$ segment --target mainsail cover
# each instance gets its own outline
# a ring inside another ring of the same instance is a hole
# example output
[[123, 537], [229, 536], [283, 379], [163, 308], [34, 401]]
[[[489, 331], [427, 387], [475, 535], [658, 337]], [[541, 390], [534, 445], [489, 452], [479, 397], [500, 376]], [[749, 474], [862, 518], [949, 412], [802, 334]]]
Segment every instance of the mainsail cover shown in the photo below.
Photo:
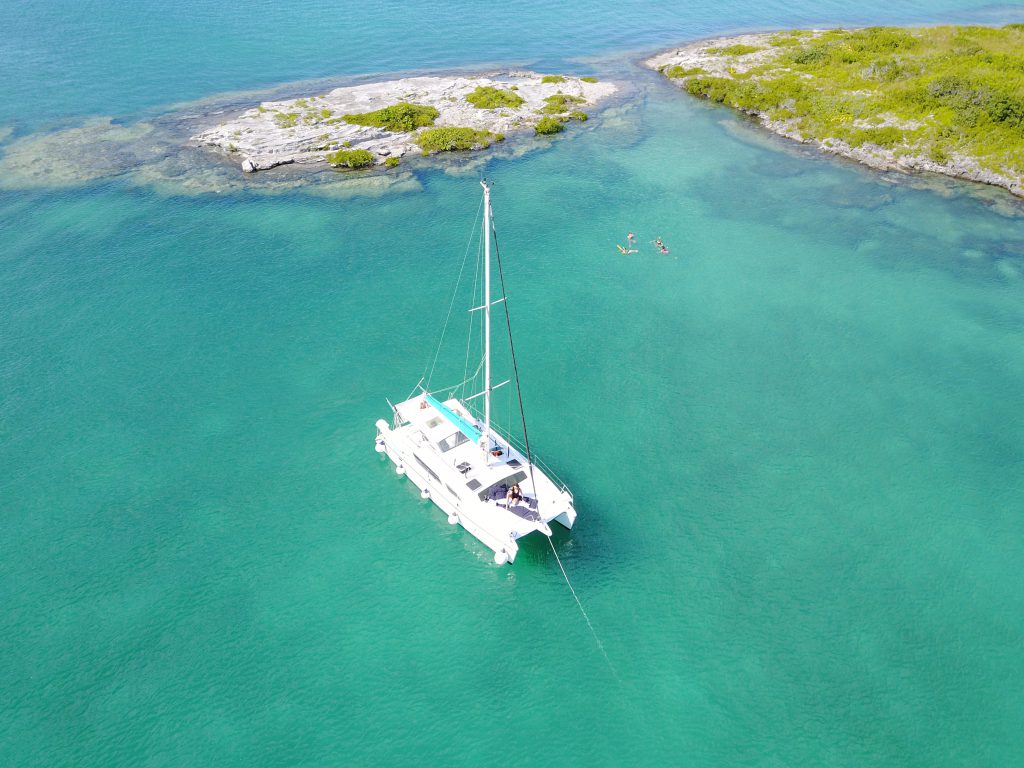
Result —
[[436, 410], [448, 421], [462, 432], [467, 438], [475, 443], [479, 443], [481, 436], [481, 432], [461, 416], [451, 410], [441, 402], [428, 393], [425, 393], [426, 402]]

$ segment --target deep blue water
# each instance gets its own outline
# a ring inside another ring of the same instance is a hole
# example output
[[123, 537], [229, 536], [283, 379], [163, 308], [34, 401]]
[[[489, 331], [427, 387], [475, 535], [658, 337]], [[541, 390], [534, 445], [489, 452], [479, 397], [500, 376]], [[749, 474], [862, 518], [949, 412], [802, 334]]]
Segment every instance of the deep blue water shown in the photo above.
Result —
[[[1024, 222], [1005, 194], [945, 181], [922, 187], [791, 146], [638, 70], [643, 95], [534, 153], [489, 162], [533, 447], [575, 490], [580, 522], [554, 541], [615, 670], [610, 672], [544, 541], [526, 543], [513, 567], [494, 567], [487, 550], [428, 505], [372, 451], [373, 422], [413, 387], [432, 351], [478, 201], [477, 178], [423, 165], [408, 191], [336, 201], [303, 192], [180, 195], [113, 177], [79, 187], [0, 191], [0, 495], [4, 540], [0, 569], [0, 763], [13, 766], [519, 764], [523, 765], [1004, 766], [1022, 764], [1024, 431]], [[887, 4], [586, 5], [393, 3], [363, 10], [317, 4], [36, 3], [0, 6], [0, 68], [5, 88], [0, 121], [20, 135], [105, 114], [130, 122], [182, 102], [300, 80], [505, 63], [599, 72], [679, 41], [738, 30], [838, 24], [1020, 21], [1021, 7], [958, 2]], [[671, 245], [667, 259], [646, 247], [627, 260], [613, 249], [629, 229]]]

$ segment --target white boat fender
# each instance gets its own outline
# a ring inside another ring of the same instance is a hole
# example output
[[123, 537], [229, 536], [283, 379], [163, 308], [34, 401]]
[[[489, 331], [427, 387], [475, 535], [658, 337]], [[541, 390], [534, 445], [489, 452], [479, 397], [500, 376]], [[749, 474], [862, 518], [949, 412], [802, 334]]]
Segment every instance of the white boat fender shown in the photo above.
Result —
[[399, 476], [404, 475], [406, 471], [404, 465], [400, 464], [399, 463], [396, 467], [396, 474], [401, 475]]
[[423, 489], [421, 492], [421, 499], [425, 500], [430, 498], [430, 493], [429, 489]]
[[459, 521], [458, 516], [454, 514], [450, 514], [447, 518], [448, 523], [452, 525], [456, 525]]
[[495, 552], [494, 556], [494, 560], [495, 564], [500, 565], [505, 565], [508, 561], [508, 557], [507, 553], [503, 549], [499, 552]]

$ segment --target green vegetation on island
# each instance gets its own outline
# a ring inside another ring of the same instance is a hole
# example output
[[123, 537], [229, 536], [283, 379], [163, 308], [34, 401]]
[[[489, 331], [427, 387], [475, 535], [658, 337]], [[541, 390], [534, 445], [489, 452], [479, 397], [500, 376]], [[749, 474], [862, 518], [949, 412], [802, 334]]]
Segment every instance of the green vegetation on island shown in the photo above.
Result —
[[558, 133], [564, 131], [565, 127], [564, 122], [558, 118], [547, 116], [539, 120], [535, 127], [535, 133], [539, 135], [549, 135]]
[[585, 103], [586, 99], [576, 96], [558, 93], [545, 98], [546, 105], [537, 112], [543, 116], [535, 126], [535, 133], [542, 135], [554, 134], [564, 130], [564, 123], [572, 119], [585, 121], [589, 118], [586, 113], [573, 107], [579, 104]]
[[704, 68], [700, 67], [684, 68], [678, 65], [673, 65], [675, 66], [664, 68], [663, 73], [670, 78], [680, 78], [700, 74], [707, 74], [707, 72]]
[[739, 43], [719, 48], [714, 47], [706, 49], [708, 53], [732, 56], [741, 56], [763, 50], [762, 46], [755, 46]]
[[337, 167], [345, 167], [351, 169], [365, 168], [375, 164], [375, 156], [367, 150], [361, 149], [342, 149], [326, 155], [325, 159], [331, 165]]
[[344, 121], [351, 124], [367, 126], [380, 127], [392, 132], [410, 132], [419, 128], [433, 125], [439, 114], [438, 110], [431, 106], [420, 105], [403, 102], [398, 103], [369, 113], [347, 114], [343, 116]]
[[424, 155], [440, 152], [479, 149], [487, 148], [494, 142], [504, 141], [504, 135], [466, 127], [440, 127], [427, 129], [418, 135], [415, 141], [421, 148]]
[[570, 111], [574, 105], [585, 103], [585, 99], [581, 97], [558, 93], [545, 98], [546, 105], [538, 111], [542, 114], [551, 115], [563, 114]]
[[545, 84], [554, 83], [564, 83], [566, 80], [564, 76], [558, 75], [544, 75], [540, 81]]
[[475, 90], [465, 96], [466, 101], [475, 107], [482, 109], [511, 108], [516, 108], [523, 104], [525, 100], [520, 96], [510, 90], [501, 89], [490, 86], [478, 86]]
[[392, 168], [397, 167], [400, 163], [400, 157], [393, 156], [387, 157], [384, 161], [384, 166], [388, 168]]
[[828, 145], [843, 141], [851, 147], [880, 148], [900, 157], [928, 158], [939, 165], [974, 160], [985, 170], [1019, 179], [1024, 172], [1024, 24], [1011, 24], [1000, 28], [957, 26], [912, 29], [879, 27], [854, 30], [837, 29], [819, 33], [797, 30], [767, 36], [767, 46], [731, 45], [716, 50], [719, 54], [731, 57], [724, 72], [712, 75], [697, 68], [663, 67], [664, 75], [681, 79], [688, 93], [762, 116], [790, 133]]
[[299, 115], [294, 112], [290, 113], [276, 112], [274, 115], [274, 119], [279, 128], [294, 128], [297, 123]]

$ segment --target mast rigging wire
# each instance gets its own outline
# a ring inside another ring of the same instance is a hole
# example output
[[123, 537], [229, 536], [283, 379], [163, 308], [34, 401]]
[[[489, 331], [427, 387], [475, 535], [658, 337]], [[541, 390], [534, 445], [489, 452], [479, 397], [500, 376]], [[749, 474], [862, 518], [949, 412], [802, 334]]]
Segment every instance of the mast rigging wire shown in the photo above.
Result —
[[[537, 486], [534, 480], [533, 468], [534, 464], [527, 431], [524, 407], [512, 334], [507, 298], [503, 302], [510, 352], [520, 409], [522, 428], [531, 482], [535, 495]], [[621, 680], [604, 647], [566, 572], [561, 560], [553, 544], [552, 538], [549, 534], [547, 540], [572, 595], [611, 673], [621, 685]], [[489, 234], [493, 239], [500, 284], [503, 297], [507, 297], [498, 240], [491, 212], [491, 230]]]
[[[471, 230], [466, 246], [461, 267], [452, 292], [452, 296], [442, 330], [435, 351], [432, 361], [425, 368], [423, 378], [426, 382], [426, 388], [429, 389], [430, 382], [438, 359], [445, 334], [448, 326], [458, 290], [466, 264], [475, 229], [475, 221], [479, 218], [483, 203], [481, 199], [474, 221], [474, 226]], [[426, 371], [429, 367], [429, 373]]]

